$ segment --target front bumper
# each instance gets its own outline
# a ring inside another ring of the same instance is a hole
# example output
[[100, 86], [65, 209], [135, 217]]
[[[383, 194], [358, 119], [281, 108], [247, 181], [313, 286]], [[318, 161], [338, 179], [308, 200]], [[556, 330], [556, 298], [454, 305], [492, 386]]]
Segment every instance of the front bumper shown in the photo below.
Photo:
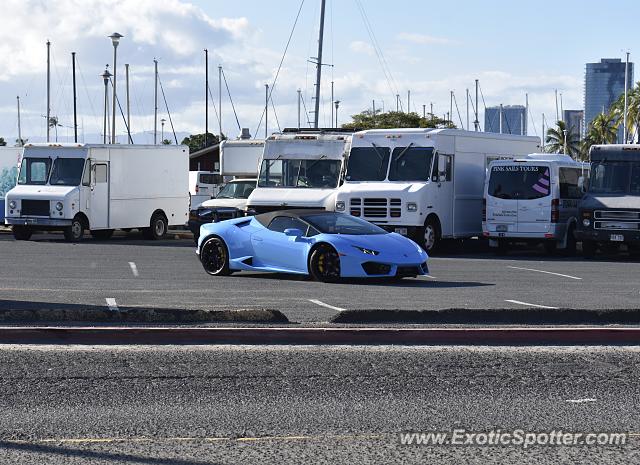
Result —
[[73, 220], [67, 219], [57, 219], [41, 217], [29, 217], [9, 218], [5, 217], [5, 224], [8, 225], [33, 226], [36, 227], [47, 227], [58, 228], [70, 226]]
[[[612, 242], [635, 243], [640, 243], [640, 231], [622, 230], [616, 230], [610, 229], [608, 230], [579, 228], [575, 230], [575, 236], [578, 241]], [[624, 239], [623, 241], [611, 241], [611, 235], [622, 235]]]

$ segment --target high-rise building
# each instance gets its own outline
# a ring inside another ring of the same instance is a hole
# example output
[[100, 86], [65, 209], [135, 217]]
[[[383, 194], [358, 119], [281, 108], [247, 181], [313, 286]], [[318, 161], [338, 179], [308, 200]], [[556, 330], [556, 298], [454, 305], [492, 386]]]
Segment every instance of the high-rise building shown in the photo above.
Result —
[[[609, 111], [612, 104], [624, 93], [625, 75], [625, 63], [621, 59], [604, 58], [598, 63], [587, 63], [585, 75], [584, 118], [584, 125], [586, 129], [594, 118], [600, 113]], [[633, 63], [629, 63], [628, 74], [628, 88], [633, 87]]]
[[567, 129], [578, 138], [582, 138], [584, 133], [584, 111], [580, 110], [563, 110], [563, 119], [566, 125]]
[[485, 113], [485, 124], [484, 128], [485, 132], [489, 132], [509, 134], [522, 135], [526, 135], [527, 125], [526, 108], [521, 105], [509, 105], [501, 106], [487, 107]]

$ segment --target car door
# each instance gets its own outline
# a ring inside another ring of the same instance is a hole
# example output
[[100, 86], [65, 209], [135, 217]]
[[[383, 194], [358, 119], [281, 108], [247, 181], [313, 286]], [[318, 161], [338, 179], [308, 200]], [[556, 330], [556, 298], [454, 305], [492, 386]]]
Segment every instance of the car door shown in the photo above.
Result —
[[285, 235], [284, 231], [287, 229], [301, 229], [304, 235], [308, 227], [304, 222], [296, 218], [285, 216], [277, 216], [273, 218], [268, 227], [253, 234], [251, 239], [254, 250], [254, 258], [257, 262], [258, 266], [270, 267], [290, 270], [307, 272], [307, 262], [308, 240], [304, 237], [296, 238]]

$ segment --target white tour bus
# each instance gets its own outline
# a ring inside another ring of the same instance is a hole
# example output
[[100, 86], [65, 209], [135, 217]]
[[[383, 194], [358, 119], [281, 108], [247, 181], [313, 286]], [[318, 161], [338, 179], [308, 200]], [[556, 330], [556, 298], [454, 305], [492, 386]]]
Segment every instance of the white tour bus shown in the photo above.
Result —
[[494, 159], [512, 158], [536, 151], [539, 147], [539, 138], [533, 137], [467, 131], [455, 129], [386, 129], [357, 132], [353, 136], [344, 183], [339, 189], [336, 197], [335, 210], [361, 217], [386, 229], [411, 237], [427, 251], [433, 251], [442, 238], [457, 239], [482, 236], [482, 204], [485, 173], [489, 162]]
[[329, 130], [304, 130], [300, 132], [289, 130], [282, 134], [274, 134], [266, 140], [260, 165], [257, 188], [251, 193], [247, 203], [247, 213], [262, 213], [281, 209], [302, 208], [333, 210], [336, 191], [341, 182], [346, 158], [351, 142], [351, 133]]
[[578, 214], [578, 204], [583, 195], [583, 181], [589, 174], [588, 164], [575, 161], [568, 155], [560, 154], [530, 154], [523, 158], [494, 161], [490, 164], [485, 185], [485, 217], [483, 223], [483, 234], [488, 237], [490, 246], [497, 248], [498, 253], [506, 253], [511, 242], [542, 242], [547, 252], [551, 253], [558, 248], [565, 249], [567, 253], [575, 253], [576, 242], [574, 235]]
[[6, 194], [5, 223], [12, 226], [14, 238], [27, 241], [35, 230], [61, 230], [68, 241], [79, 241], [87, 229], [95, 238], [109, 238], [115, 229], [141, 229], [146, 237], [158, 239], [165, 235], [169, 225], [184, 225], [188, 216], [188, 150], [187, 146], [159, 145], [146, 146], [135, 145], [55, 144], [29, 144], [25, 146], [16, 186]]

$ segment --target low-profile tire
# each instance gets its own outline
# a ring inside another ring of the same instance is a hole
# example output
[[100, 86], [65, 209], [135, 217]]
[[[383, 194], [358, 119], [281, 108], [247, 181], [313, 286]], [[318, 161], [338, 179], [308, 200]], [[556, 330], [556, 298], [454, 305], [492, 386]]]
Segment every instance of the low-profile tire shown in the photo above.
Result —
[[314, 249], [311, 253], [309, 260], [309, 273], [314, 280], [327, 283], [334, 283], [340, 280], [340, 258], [336, 250], [328, 244], [322, 244]]
[[205, 271], [209, 274], [215, 276], [227, 276], [232, 273], [229, 267], [229, 254], [227, 246], [221, 238], [217, 237], [213, 237], [206, 240], [203, 244], [200, 250], [200, 260]]
[[108, 230], [96, 230], [90, 231], [91, 236], [95, 239], [102, 240], [106, 240], [111, 238], [115, 230], [111, 229], [106, 229]]
[[168, 231], [168, 222], [166, 218], [162, 213], [156, 213], [152, 215], [150, 222], [150, 227], [143, 230], [143, 236], [148, 239], [159, 240], [163, 239], [166, 235]]
[[72, 221], [71, 225], [65, 228], [63, 232], [65, 240], [69, 242], [77, 242], [81, 240], [84, 234], [85, 227], [84, 223], [81, 218], [75, 217]]
[[33, 233], [32, 229], [26, 226], [14, 225], [12, 228], [12, 232], [15, 239], [17, 240], [21, 240], [26, 241], [30, 239]]
[[424, 225], [419, 231], [418, 244], [429, 254], [434, 253], [438, 248], [441, 238], [440, 225], [437, 219], [433, 217], [428, 217]]
[[582, 240], [582, 245], [583, 257], [586, 258], [592, 258], [595, 256], [597, 249], [597, 244], [595, 241], [585, 240], [583, 242]]
[[555, 254], [555, 253], [557, 249], [557, 241], [553, 240], [547, 240], [543, 242], [543, 246], [546, 253], [546, 254], [551, 255]]

